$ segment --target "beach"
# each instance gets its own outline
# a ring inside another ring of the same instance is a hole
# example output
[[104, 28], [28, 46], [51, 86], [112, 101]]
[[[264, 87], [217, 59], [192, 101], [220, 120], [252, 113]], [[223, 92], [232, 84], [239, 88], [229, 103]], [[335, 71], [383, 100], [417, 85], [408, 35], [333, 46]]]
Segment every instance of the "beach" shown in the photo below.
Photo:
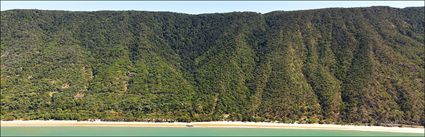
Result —
[[394, 127], [372, 126], [365, 126], [345, 125], [323, 124], [289, 124], [281, 123], [259, 122], [231, 122], [225, 121], [203, 122], [193, 122], [189, 123], [177, 122], [172, 123], [164, 122], [120, 122], [98, 121], [84, 121], [62, 120], [30, 120], [26, 121], [17, 120], [13, 121], [1, 121], [1, 127], [36, 127], [61, 126], [65, 127], [70, 126], [82, 126], [105, 127], [168, 127], [191, 128], [270, 128], [293, 129], [309, 129], [332, 130], [342, 130], [365, 131], [394, 132], [405, 133], [424, 133], [424, 128], [422, 127], [415, 128], [409, 127]]

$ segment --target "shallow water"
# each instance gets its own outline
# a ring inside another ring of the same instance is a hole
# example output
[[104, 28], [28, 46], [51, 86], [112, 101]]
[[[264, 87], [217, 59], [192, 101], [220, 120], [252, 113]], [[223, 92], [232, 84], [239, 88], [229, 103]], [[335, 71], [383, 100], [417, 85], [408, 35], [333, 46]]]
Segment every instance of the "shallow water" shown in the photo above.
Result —
[[182, 128], [148, 127], [1, 127], [1, 136], [91, 136], [95, 135], [108, 136], [424, 136], [423, 134], [407, 133], [380, 132], [362, 131], [321, 130], [307, 129], [279, 129], [257, 128]]

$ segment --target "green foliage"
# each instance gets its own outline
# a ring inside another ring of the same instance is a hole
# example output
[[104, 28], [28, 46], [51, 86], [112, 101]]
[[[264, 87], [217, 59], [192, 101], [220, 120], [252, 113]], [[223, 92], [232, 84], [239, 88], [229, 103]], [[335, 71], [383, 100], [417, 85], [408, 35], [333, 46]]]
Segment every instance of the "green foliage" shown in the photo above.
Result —
[[244, 12], [193, 15], [159, 12], [119, 11], [79, 12], [28, 10], [10, 10], [1, 12], [1, 99], [1, 120], [26, 119], [71, 119], [78, 120], [99, 119], [115, 121], [180, 121], [184, 122], [197, 121], [231, 120], [240, 121], [269, 121], [311, 123], [365, 123], [378, 124], [383, 123], [424, 125], [424, 77], [425, 73], [424, 26], [424, 7], [398, 9], [387, 7], [369, 7], [371, 8], [327, 9], [284, 12], [279, 11], [263, 14]]

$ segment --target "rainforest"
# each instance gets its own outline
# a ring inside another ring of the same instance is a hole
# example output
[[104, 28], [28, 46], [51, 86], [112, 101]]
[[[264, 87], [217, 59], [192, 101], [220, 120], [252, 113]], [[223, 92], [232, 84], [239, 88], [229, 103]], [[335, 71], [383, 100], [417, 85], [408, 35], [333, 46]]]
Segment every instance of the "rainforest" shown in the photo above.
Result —
[[424, 125], [425, 121], [424, 109], [425, 97], [424, 81], [425, 73], [425, 31], [424, 7], [395, 8], [387, 7], [368, 7], [364, 8], [334, 8], [293, 11], [276, 11], [263, 14], [252, 12], [240, 12], [205, 14], [189, 14], [166, 12], [128, 11], [93, 11], [13, 10], [1, 11], [1, 120], [46, 120], [50, 119], [63, 120], [79, 120], [100, 119], [110, 121], [160, 121], [165, 122], [216, 121], [220, 120], [239, 121], [257, 121], [293, 123], [351, 123]]

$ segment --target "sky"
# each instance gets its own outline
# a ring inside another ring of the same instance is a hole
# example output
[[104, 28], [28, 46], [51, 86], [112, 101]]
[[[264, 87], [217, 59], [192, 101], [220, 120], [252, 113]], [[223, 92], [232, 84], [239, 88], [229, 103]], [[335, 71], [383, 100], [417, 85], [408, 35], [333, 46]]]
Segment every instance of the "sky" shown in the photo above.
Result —
[[1, 10], [20, 9], [32, 9], [55, 10], [84, 11], [115, 10], [128, 10], [151, 11], [167, 11], [192, 14], [211, 13], [221, 13], [237, 11], [247, 11], [263, 13], [279, 10], [289, 11], [296, 10], [314, 9], [334, 7], [358, 7], [381, 6], [387, 6], [400, 8], [424, 6], [424, 1], [268, 1], [264, 2], [254, 1], [155, 1], [126, 1], [122, 2], [112, 1], [36, 1], [1, 1]]

